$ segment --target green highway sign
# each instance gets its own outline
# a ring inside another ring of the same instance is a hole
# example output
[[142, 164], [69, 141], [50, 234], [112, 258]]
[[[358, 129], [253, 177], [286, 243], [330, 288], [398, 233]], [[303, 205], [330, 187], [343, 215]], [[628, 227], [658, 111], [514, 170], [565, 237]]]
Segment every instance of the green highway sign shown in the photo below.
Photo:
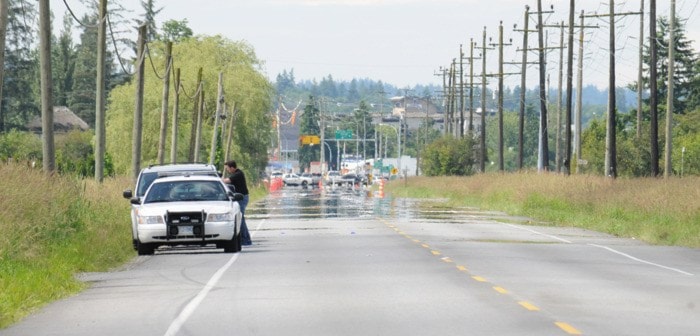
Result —
[[352, 139], [353, 137], [352, 130], [336, 130], [335, 133], [335, 139], [337, 140]]

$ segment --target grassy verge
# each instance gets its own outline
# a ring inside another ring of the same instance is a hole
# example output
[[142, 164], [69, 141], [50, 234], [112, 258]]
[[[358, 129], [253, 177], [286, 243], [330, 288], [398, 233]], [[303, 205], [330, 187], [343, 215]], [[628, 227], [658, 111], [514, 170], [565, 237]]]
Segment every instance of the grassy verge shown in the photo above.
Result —
[[[49, 177], [42, 172], [17, 165], [0, 165], [0, 204], [3, 214], [0, 218], [0, 297], [0, 329], [8, 326], [40, 307], [52, 301], [72, 295], [85, 288], [86, 284], [75, 279], [75, 273], [105, 271], [125, 263], [136, 255], [131, 246], [131, 233], [128, 202], [122, 198], [122, 190], [131, 187], [132, 181], [128, 177], [108, 178], [100, 184], [91, 179], [80, 179], [58, 176]], [[251, 188], [251, 203], [266, 195], [264, 188]]]
[[390, 183], [385, 188], [386, 192], [399, 197], [430, 198], [448, 198], [447, 206], [469, 206], [503, 211], [513, 215], [520, 215], [543, 221], [550, 225], [579, 227], [607, 233], [622, 237], [633, 237], [653, 244], [682, 246], [700, 248], [700, 178], [696, 177], [661, 179], [642, 178], [634, 179], [611, 179], [585, 175], [568, 176], [528, 172], [509, 174], [485, 174], [468, 177], [416, 177]]
[[121, 189], [130, 182], [126, 179], [107, 179], [101, 184], [88, 180], [56, 176], [50, 177], [39, 171], [15, 165], [0, 165], [0, 200], [4, 215], [0, 221], [0, 277], [0, 328], [5, 327], [45, 303], [73, 294], [85, 286], [73, 277], [76, 272], [98, 271], [105, 270], [125, 262], [134, 255], [130, 246], [129, 205], [121, 197]]

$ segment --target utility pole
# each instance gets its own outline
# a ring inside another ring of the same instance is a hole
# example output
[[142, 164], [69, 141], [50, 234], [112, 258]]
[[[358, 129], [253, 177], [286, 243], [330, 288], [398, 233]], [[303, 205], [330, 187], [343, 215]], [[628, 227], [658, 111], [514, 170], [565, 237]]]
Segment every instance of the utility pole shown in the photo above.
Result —
[[96, 134], [95, 159], [95, 177], [96, 181], [101, 183], [103, 181], [104, 171], [105, 147], [106, 136], [105, 135], [105, 83], [106, 73], [105, 75], [106, 49], [106, 28], [107, 0], [100, 0], [99, 17], [98, 38], [96, 70], [97, 74], [96, 81], [96, 117], [95, 130]]
[[[9, 0], [0, 0], [0, 46], [5, 46], [6, 41], [7, 27], [9, 19]], [[5, 118], [3, 113], [0, 108], [0, 133], [4, 133], [5, 129], [5, 124], [4, 122]], [[0, 64], [5, 64], [5, 48], [0, 48]], [[4, 83], [4, 67], [0, 67], [0, 83]], [[3, 97], [2, 90], [2, 85], [0, 85], [0, 103]]]
[[649, 83], [650, 87], [650, 138], [651, 146], [650, 150], [651, 174], [654, 178], [659, 175], [659, 169], [658, 120], [658, 106], [657, 71], [657, 48], [656, 21], [656, 0], [650, 0], [650, 18], [649, 22], [650, 28], [650, 32], [649, 36], [650, 40], [650, 79]]
[[574, 151], [576, 154], [577, 165], [576, 166], [576, 173], [580, 173], [580, 165], [583, 163], [581, 149], [582, 117], [582, 105], [583, 77], [583, 60], [584, 56], [583, 52], [584, 36], [584, 28], [600, 28], [597, 26], [586, 26], [584, 22], [585, 18], [583, 9], [580, 15], [578, 58], [577, 71], [577, 91], [576, 95], [577, 99], [575, 114]]
[[526, 98], [527, 88], [526, 77], [528, 61], [529, 44], [528, 43], [528, 34], [531, 32], [538, 32], [538, 30], [529, 30], [529, 22], [530, 8], [527, 4], [525, 7], [524, 22], [524, 28], [521, 30], [514, 30], [523, 32], [523, 44], [521, 52], [522, 52], [521, 73], [520, 95], [518, 131], [518, 169], [522, 171], [524, 158], [523, 152], [524, 150], [524, 124], [525, 118]]
[[565, 144], [564, 167], [566, 175], [570, 175], [571, 161], [572, 137], [571, 133], [572, 115], [573, 69], [573, 48], [574, 24], [575, 2], [574, 0], [570, 0], [569, 17], [569, 30], [567, 48], [568, 46], [567, 55], [567, 85], [566, 111], [565, 122], [566, 126], [565, 133]]
[[665, 162], [664, 177], [669, 178], [672, 174], [672, 126], [674, 107], [674, 86], [675, 62], [675, 22], [676, 18], [675, 14], [676, 8], [676, 0], [671, 0], [671, 6], [669, 31], [668, 64], [668, 84], [666, 117]]
[[458, 131], [459, 138], [463, 138], [464, 136], [464, 86], [463, 65], [463, 61], [464, 57], [463, 48], [462, 44], [460, 44], [460, 51], [459, 74], [459, 86], [460, 90], [459, 94], [460, 98], [460, 108], [459, 129], [459, 133]]
[[560, 51], [559, 64], [558, 85], [557, 106], [557, 122], [555, 142], [555, 171], [560, 173], [561, 169], [561, 156], [561, 123], [562, 108], [563, 70], [563, 66], [564, 36], [564, 24], [563, 20], [560, 24], [560, 42], [559, 46]]
[[225, 162], [230, 161], [230, 152], [233, 140], [232, 138], [234, 133], [233, 132], [238, 111], [237, 110], [236, 102], [233, 102], [232, 106], [230, 110], [231, 112], [229, 117], [227, 138], [225, 150]]
[[605, 174], [612, 178], [617, 178], [616, 145], [616, 95], [615, 66], [615, 27], [614, 0], [609, 0], [610, 15], [609, 46], [610, 50], [609, 57], [609, 69], [610, 73], [609, 80], [608, 109], [607, 121], [606, 144], [605, 169]]
[[485, 172], [485, 165], [487, 157], [486, 138], [486, 119], [485, 117], [487, 113], [486, 104], [486, 57], [487, 46], [486, 45], [486, 27], [484, 27], [482, 41], [482, 75], [481, 92], [481, 96], [480, 141], [480, 149], [479, 164], [480, 172], [483, 173]]
[[177, 146], [178, 126], [179, 104], [180, 82], [180, 68], [175, 69], [175, 76], [174, 81], [175, 85], [174, 92], [174, 97], [173, 116], [172, 120], [171, 141], [171, 151], [170, 160], [172, 164], [177, 163]]
[[637, 93], [637, 115], [636, 136], [638, 140], [641, 136], [642, 112], [643, 105], [643, 101], [642, 97], [644, 85], [643, 84], [643, 67], [644, 31], [644, 0], [641, 0], [640, 11], [640, 22], [639, 45], [639, 52], [638, 56], [639, 60]]
[[470, 103], [469, 120], [469, 130], [470, 136], [472, 136], [473, 130], [473, 125], [474, 103], [474, 50], [475, 42], [473, 42], [473, 38], [470, 38], [470, 58], [469, 56], [470, 70], [469, 99]]
[[40, 0], [40, 63], [41, 71], [40, 75], [41, 93], [42, 137], [42, 156], [43, 171], [48, 174], [53, 173], [55, 169], [54, 119], [53, 102], [52, 94], [51, 45], [51, 26], [50, 21], [51, 13], [49, 0]]
[[220, 117], [222, 113], [222, 105], [224, 104], [223, 81], [223, 72], [219, 72], [216, 110], [214, 116], [214, 126], [210, 151], [209, 164], [215, 164], [215, 158], [218, 136], [218, 125]]
[[143, 23], [138, 29], [137, 49], [136, 80], [136, 92], [132, 138], [132, 178], [135, 185], [141, 166], [141, 155], [143, 124], [143, 110], [144, 88], [145, 56], [145, 40], [147, 32], [147, 24]]
[[203, 114], [204, 113], [205, 91], [202, 89], [199, 94], [199, 100], [197, 103], [197, 123], [196, 121], [197, 126], [195, 139], [194, 154], [194, 162], [200, 162], [201, 135]]
[[606, 144], [605, 167], [605, 175], [612, 178], [617, 178], [617, 162], [616, 157], [617, 153], [616, 144], [616, 90], [615, 67], [615, 16], [621, 16], [643, 14], [638, 12], [632, 13], [615, 13], [614, 0], [610, 0], [609, 5], [609, 14], [605, 15], [588, 15], [591, 17], [608, 17], [610, 26], [609, 35], [609, 71], [608, 106], [606, 128]]
[[547, 131], [547, 112], [546, 89], [546, 83], [545, 52], [542, 10], [542, 0], [537, 0], [538, 10], [538, 35], [539, 57], [539, 94], [541, 111], [540, 116], [539, 148], [538, 167], [538, 171], [547, 171], [549, 163], [548, 152], [548, 146], [547, 142], [548, 138]]
[[163, 78], [162, 107], [161, 107], [160, 134], [157, 155], [158, 164], [164, 164], [165, 146], [167, 130], [168, 112], [169, 89], [170, 81], [170, 74], [172, 63], [172, 59], [171, 55], [172, 49], [172, 42], [168, 41], [166, 44], [165, 56], [165, 72]]
[[203, 69], [200, 67], [198, 71], [197, 78], [196, 92], [194, 96], [194, 99], [192, 115], [192, 123], [190, 131], [190, 140], [188, 158], [189, 162], [198, 162], [194, 160], [194, 152], [198, 123], [198, 107], [199, 97], [202, 92], [202, 75]]
[[498, 73], [494, 75], [498, 78], [498, 150], [498, 167], [499, 171], [504, 171], [504, 151], [503, 128], [503, 79], [504, 75], [503, 68], [503, 45], [504, 47], [503, 38], [503, 25], [501, 20], [499, 25], [498, 50], [499, 59], [498, 60]]
[[445, 125], [445, 134], [452, 134], [453, 110], [453, 99], [452, 90], [453, 86], [454, 62], [454, 58], [450, 66], [448, 75], [447, 98], [446, 122]]

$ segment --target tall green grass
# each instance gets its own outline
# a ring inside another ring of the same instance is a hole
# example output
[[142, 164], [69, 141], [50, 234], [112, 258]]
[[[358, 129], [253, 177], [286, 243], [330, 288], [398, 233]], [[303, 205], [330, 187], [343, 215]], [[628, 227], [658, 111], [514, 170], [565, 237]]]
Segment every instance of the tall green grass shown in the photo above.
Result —
[[[122, 190], [133, 187], [133, 181], [127, 177], [107, 178], [100, 184], [91, 179], [82, 179], [56, 175], [48, 176], [39, 170], [31, 169], [21, 165], [0, 163], [0, 207], [2, 214], [0, 221], [0, 330], [49, 302], [75, 294], [87, 286], [75, 278], [76, 273], [106, 271], [123, 264], [137, 254], [132, 250], [129, 202], [122, 198]], [[251, 190], [251, 203], [261, 199], [267, 194], [265, 188], [252, 186]]]
[[390, 183], [386, 188], [386, 192], [398, 197], [449, 198], [448, 206], [468, 206], [491, 210], [499, 210], [514, 215], [526, 216], [545, 222], [550, 225], [580, 227], [608, 233], [622, 237], [632, 237], [654, 244], [700, 247], [700, 177], [657, 179], [651, 178], [615, 179], [586, 175], [567, 176], [549, 173], [524, 172], [504, 174], [483, 174], [467, 177], [415, 177]]
[[38, 307], [51, 301], [71, 295], [86, 286], [73, 277], [77, 272], [103, 271], [123, 263], [134, 256], [130, 243], [129, 204], [121, 196], [121, 190], [130, 183], [127, 178], [107, 179], [100, 184], [93, 181], [59, 176], [48, 176], [39, 170], [29, 169], [20, 165], [2, 164], [0, 168], [0, 206], [4, 215], [0, 218], [0, 308], [0, 328], [8, 326]]

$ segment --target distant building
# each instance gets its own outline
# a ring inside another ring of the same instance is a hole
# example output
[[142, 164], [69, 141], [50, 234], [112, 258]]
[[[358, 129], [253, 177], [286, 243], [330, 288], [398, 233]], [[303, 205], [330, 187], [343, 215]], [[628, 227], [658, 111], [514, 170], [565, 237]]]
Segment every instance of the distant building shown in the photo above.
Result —
[[[67, 133], [74, 130], [86, 131], [90, 129], [89, 125], [71, 111], [71, 110], [64, 106], [53, 106], [54, 120], [54, 133]], [[30, 131], [38, 134], [42, 133], [42, 119], [40, 115], [28, 123], [25, 127]]]

